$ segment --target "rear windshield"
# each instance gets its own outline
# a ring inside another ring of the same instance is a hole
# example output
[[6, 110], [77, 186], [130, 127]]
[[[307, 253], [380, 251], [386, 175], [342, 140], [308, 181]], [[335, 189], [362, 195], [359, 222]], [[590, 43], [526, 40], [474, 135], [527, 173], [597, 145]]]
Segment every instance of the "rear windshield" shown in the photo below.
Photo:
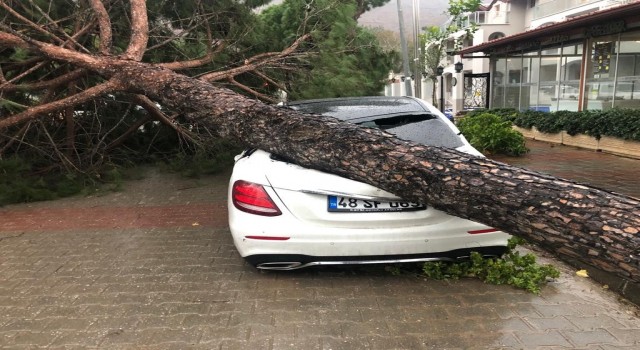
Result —
[[296, 104], [295, 102], [288, 106], [291, 108], [306, 113], [320, 114], [337, 118], [342, 120], [349, 121], [356, 119], [371, 118], [376, 116], [393, 115], [403, 114], [408, 115], [422, 113], [426, 112], [424, 108], [414, 100], [405, 98], [390, 98], [362, 99], [338, 99], [316, 100]]
[[408, 115], [377, 119], [358, 123], [359, 125], [379, 128], [396, 135], [399, 138], [432, 146], [438, 146], [450, 148], [457, 148], [464, 145], [459, 136], [454, 132], [451, 129], [445, 122], [429, 114], [423, 114], [419, 115]]

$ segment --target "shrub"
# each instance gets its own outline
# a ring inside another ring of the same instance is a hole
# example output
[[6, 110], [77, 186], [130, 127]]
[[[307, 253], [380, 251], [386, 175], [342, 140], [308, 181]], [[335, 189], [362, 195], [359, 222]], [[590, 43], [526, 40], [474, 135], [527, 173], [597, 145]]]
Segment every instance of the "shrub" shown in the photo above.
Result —
[[51, 200], [81, 194], [114, 191], [120, 190], [125, 179], [139, 178], [139, 166], [155, 164], [166, 170], [177, 172], [184, 176], [193, 177], [220, 172], [230, 168], [233, 164], [233, 157], [241, 151], [241, 147], [235, 143], [222, 139], [216, 139], [205, 146], [190, 152], [183, 152], [175, 151], [162, 154], [158, 152], [149, 156], [137, 158], [133, 156], [120, 160], [118, 164], [110, 163], [105, 163], [86, 172], [69, 172], [53, 166], [47, 171], [41, 171], [42, 160], [35, 158], [22, 158], [15, 156], [0, 160], [0, 206], [11, 204]]
[[9, 204], [49, 200], [74, 195], [82, 192], [87, 185], [85, 178], [71, 173], [61, 173], [33, 174], [29, 162], [17, 157], [13, 157], [6, 159], [0, 159], [0, 206]]
[[488, 112], [495, 115], [500, 116], [504, 120], [513, 122], [520, 113], [517, 109], [511, 108], [496, 108], [490, 110], [484, 109], [480, 109], [468, 111], [465, 115], [470, 116], [486, 113]]
[[180, 153], [171, 158], [166, 161], [166, 165], [169, 170], [180, 173], [182, 175], [188, 177], [197, 178], [203, 175], [218, 173], [230, 168], [234, 163], [234, 157], [243, 150], [237, 143], [224, 139], [215, 139], [204, 147], [190, 154]]
[[[503, 120], [508, 121], [513, 121], [513, 124], [520, 127], [529, 129], [534, 127], [541, 132], [548, 133], [556, 133], [564, 131], [571, 135], [582, 134], [591, 136], [599, 139], [603, 136], [610, 136], [628, 140], [640, 141], [640, 110], [616, 108], [604, 111], [591, 110], [579, 112], [571, 111], [559, 111], [550, 113], [537, 111], [526, 111], [518, 112], [516, 116], [506, 115], [501, 115]], [[487, 112], [494, 114], [494, 109]], [[498, 109], [495, 111], [503, 111], [503, 109]]]
[[504, 154], [514, 156], [521, 156], [529, 151], [526, 147], [524, 138], [521, 133], [512, 129], [512, 123], [494, 114], [493, 113], [479, 113], [469, 114], [458, 123], [458, 126], [463, 135], [468, 139], [471, 144], [483, 153]]

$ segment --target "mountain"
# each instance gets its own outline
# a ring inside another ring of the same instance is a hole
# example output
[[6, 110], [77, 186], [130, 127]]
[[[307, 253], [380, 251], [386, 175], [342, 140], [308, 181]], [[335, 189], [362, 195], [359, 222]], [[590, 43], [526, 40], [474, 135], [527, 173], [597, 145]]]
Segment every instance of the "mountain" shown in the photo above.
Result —
[[413, 31], [413, 1], [419, 2], [419, 10], [420, 18], [419, 23], [421, 28], [428, 26], [441, 25], [448, 17], [445, 13], [448, 6], [448, 0], [392, 0], [383, 6], [375, 8], [361, 16], [358, 22], [363, 26], [372, 27], [379, 27], [399, 33], [399, 21], [397, 1], [401, 1], [401, 5], [406, 36], [410, 36]]

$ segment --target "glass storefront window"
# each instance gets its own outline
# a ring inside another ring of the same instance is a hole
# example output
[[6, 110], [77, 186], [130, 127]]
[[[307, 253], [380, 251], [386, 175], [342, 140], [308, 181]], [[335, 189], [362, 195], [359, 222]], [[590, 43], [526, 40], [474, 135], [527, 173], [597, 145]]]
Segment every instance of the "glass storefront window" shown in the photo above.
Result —
[[562, 48], [562, 55], [565, 56], [573, 56], [577, 55], [581, 57], [583, 44], [581, 43], [567, 43], [569, 44], [565, 44]]
[[620, 41], [618, 53], [618, 68], [616, 74], [616, 79], [614, 107], [629, 108], [640, 108], [640, 32], [622, 34]]
[[495, 60], [495, 68], [492, 77], [492, 91], [491, 108], [500, 108], [509, 107], [505, 105], [505, 86], [506, 72], [506, 68], [507, 58], [503, 58]]
[[541, 56], [558, 55], [560, 55], [560, 49], [558, 48], [552, 48], [548, 49], [545, 49], [541, 50]]
[[542, 57], [540, 62], [539, 89], [537, 110], [552, 111], [558, 111], [558, 105], [559, 91], [558, 86], [560, 79], [560, 57]]
[[[615, 107], [640, 109], [640, 29], [636, 31], [593, 38], [583, 43], [568, 43], [561, 46], [523, 52], [518, 56], [499, 58], [496, 63], [493, 79], [492, 107], [512, 107], [521, 110], [531, 109], [545, 111], [569, 110], [576, 111], [580, 108], [581, 83], [585, 83], [582, 90], [582, 110], [605, 110]], [[586, 58], [583, 62], [583, 53]]]
[[614, 81], [617, 60], [616, 59], [617, 35], [612, 36], [599, 37], [591, 41], [590, 49], [588, 57], [584, 99], [585, 99], [584, 109], [589, 110], [604, 110], [612, 108], [614, 99]]
[[505, 107], [509, 107], [519, 109], [520, 91], [520, 87], [522, 76], [522, 57], [511, 57], [506, 59], [506, 76], [507, 78], [505, 82]]
[[582, 60], [580, 56], [576, 56], [562, 57], [560, 77], [560, 84], [558, 88], [558, 110], [578, 111], [579, 103], [580, 72], [582, 65]]
[[571, 45], [567, 45], [563, 46], [562, 51], [562, 55], [575, 55], [576, 53], [576, 49], [577, 45], [573, 44], [569, 44]]
[[565, 44], [562, 49], [562, 56], [560, 66], [560, 72], [557, 101], [557, 110], [578, 111], [579, 107], [580, 81], [580, 76], [582, 68], [582, 44]]
[[540, 57], [523, 57], [522, 66], [522, 89], [519, 108], [522, 110], [531, 109], [539, 109], [538, 102], [538, 89], [540, 65]]

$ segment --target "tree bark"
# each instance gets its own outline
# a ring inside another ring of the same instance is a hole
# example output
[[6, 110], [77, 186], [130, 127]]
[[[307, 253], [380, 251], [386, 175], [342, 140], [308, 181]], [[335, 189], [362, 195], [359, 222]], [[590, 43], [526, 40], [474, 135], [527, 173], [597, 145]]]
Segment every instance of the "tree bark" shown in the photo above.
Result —
[[480, 222], [534, 242], [566, 260], [583, 262], [635, 282], [640, 282], [640, 201], [635, 198], [586, 186], [575, 182], [442, 148], [432, 147], [401, 140], [379, 130], [360, 127], [324, 117], [302, 114], [249, 99], [224, 89], [162, 69], [142, 64], [128, 62], [117, 69], [119, 81], [128, 82], [128, 89], [141, 91], [166, 105], [182, 110], [191, 121], [201, 125], [223, 137], [236, 139], [252, 146], [285, 156], [299, 165], [333, 173], [382, 188], [408, 200], [423, 202], [447, 213]]
[[[385, 132], [344, 123], [334, 119], [302, 114], [247, 98], [226, 89], [216, 87], [205, 81], [178, 74], [161, 66], [138, 62], [144, 51], [146, 19], [136, 19], [135, 30], [125, 55], [127, 59], [104, 55], [91, 55], [24, 37], [7, 26], [0, 24], [0, 46], [22, 46], [38, 52], [49, 59], [70, 64], [102, 76], [106, 81], [69, 98], [31, 109], [0, 121], [0, 128], [31, 120], [39, 115], [96, 95], [121, 91], [142, 94], [163, 105], [180, 111], [193, 123], [201, 125], [217, 135], [238, 140], [252, 146], [285, 156], [303, 166], [333, 173], [376, 186], [409, 200], [423, 202], [450, 214], [480, 222], [535, 242], [565, 260], [584, 263], [612, 273], [628, 281], [640, 284], [640, 203], [638, 199], [578, 184], [573, 182], [447, 149], [432, 147], [400, 140]], [[135, 17], [142, 16], [143, 1], [131, 1]]]

